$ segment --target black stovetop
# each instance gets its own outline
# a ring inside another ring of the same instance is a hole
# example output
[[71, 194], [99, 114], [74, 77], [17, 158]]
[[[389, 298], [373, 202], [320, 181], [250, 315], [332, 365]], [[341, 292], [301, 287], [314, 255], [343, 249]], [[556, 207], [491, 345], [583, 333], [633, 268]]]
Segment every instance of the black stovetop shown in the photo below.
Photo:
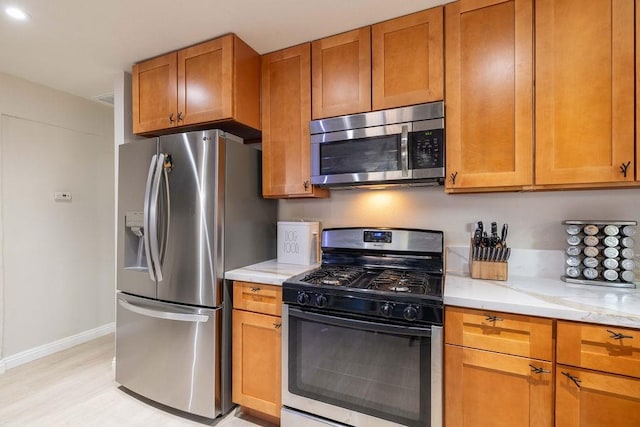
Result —
[[311, 285], [316, 285], [322, 288], [333, 289], [343, 288], [347, 293], [351, 290], [375, 292], [380, 295], [385, 295], [390, 299], [399, 295], [417, 298], [426, 298], [437, 299], [442, 298], [442, 275], [431, 273], [427, 271], [412, 269], [386, 268], [368, 268], [364, 266], [352, 265], [334, 265], [328, 264], [310, 272], [299, 278], [300, 282]]

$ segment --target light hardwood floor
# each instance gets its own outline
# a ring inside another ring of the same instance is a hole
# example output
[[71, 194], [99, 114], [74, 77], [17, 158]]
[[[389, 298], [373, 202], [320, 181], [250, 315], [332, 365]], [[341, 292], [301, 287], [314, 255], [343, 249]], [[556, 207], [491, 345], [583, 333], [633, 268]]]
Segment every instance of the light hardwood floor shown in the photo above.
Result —
[[126, 392], [115, 383], [112, 362], [114, 354], [114, 335], [111, 334], [9, 370], [0, 377], [0, 426], [68, 427], [83, 426], [100, 427], [151, 426], [155, 427], [172, 426], [194, 426], [213, 425], [219, 427], [273, 427], [268, 424], [234, 410], [224, 418], [213, 422], [194, 417], [190, 418], [183, 414], [135, 397]]

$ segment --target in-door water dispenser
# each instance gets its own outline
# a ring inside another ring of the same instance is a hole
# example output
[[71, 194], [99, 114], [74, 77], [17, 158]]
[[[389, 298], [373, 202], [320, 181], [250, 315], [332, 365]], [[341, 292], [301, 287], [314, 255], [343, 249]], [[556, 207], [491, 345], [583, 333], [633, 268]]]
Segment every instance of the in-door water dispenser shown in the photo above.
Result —
[[124, 262], [124, 269], [135, 270], [148, 271], [144, 242], [144, 212], [140, 211], [131, 211], [125, 213], [125, 223]]

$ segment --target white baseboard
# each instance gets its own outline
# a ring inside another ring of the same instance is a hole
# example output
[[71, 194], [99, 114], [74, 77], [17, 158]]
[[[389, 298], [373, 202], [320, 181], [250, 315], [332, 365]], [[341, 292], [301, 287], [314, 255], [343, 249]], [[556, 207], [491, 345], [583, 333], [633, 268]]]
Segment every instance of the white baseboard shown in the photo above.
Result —
[[6, 370], [69, 348], [97, 338], [115, 331], [115, 321], [114, 322], [71, 336], [34, 348], [0, 359], [0, 374], [4, 373]]

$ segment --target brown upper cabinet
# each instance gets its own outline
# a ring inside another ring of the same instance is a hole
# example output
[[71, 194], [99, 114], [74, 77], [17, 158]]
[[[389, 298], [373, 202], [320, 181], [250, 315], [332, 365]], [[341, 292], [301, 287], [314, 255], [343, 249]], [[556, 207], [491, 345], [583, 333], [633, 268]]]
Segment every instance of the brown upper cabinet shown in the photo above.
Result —
[[434, 8], [393, 19], [372, 25], [372, 110], [392, 108], [421, 103], [442, 100], [444, 71], [443, 62], [443, 7]]
[[135, 64], [132, 71], [133, 113], [133, 129], [136, 134], [159, 134], [173, 132], [184, 126], [186, 130], [205, 125], [221, 124], [221, 128], [228, 130], [242, 137], [252, 139], [260, 136], [260, 56], [249, 46], [232, 33], [222, 37], [155, 58]]
[[443, 7], [437, 7], [318, 40], [312, 43], [312, 118], [316, 119], [398, 107], [439, 100], [443, 100]]
[[533, 184], [533, 0], [462, 0], [445, 6], [446, 46], [446, 170], [446, 192], [464, 191], [517, 190]]
[[366, 27], [312, 42], [312, 118], [316, 119], [371, 111], [371, 27]]
[[310, 64], [311, 54], [311, 43], [306, 43], [262, 56], [262, 104], [263, 196], [269, 198], [318, 197], [328, 197], [328, 190], [315, 187], [310, 182], [310, 143], [309, 122], [311, 118], [311, 68]]
[[635, 178], [634, 107], [634, 0], [606, 0], [585, 2], [580, 0], [536, 0], [536, 90], [535, 94], [536, 110], [535, 128], [536, 138], [536, 154], [535, 185], [540, 186], [561, 187], [612, 186], [633, 182]]

